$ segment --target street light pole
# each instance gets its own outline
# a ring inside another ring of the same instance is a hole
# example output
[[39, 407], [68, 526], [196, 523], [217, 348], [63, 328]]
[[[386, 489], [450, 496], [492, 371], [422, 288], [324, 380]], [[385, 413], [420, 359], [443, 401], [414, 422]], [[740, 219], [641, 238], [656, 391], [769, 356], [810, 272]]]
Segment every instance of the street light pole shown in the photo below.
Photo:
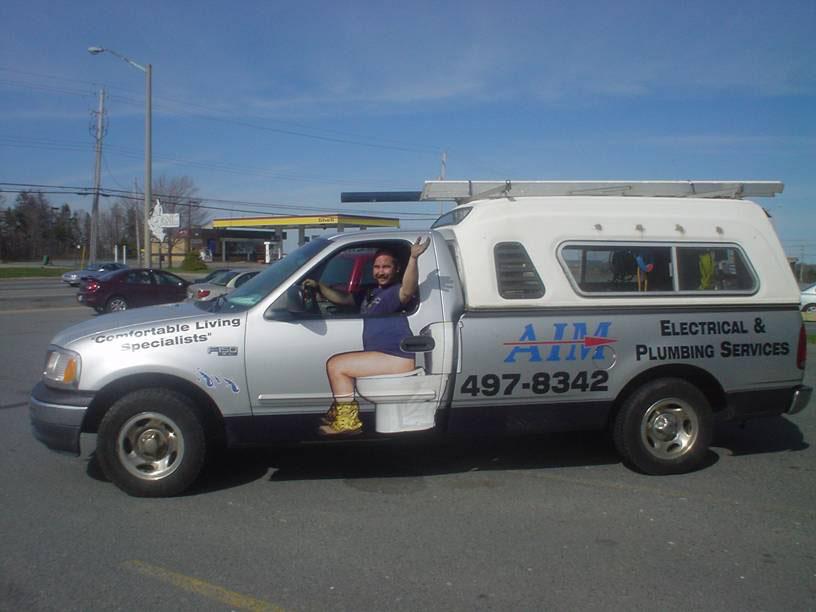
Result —
[[143, 267], [148, 268], [152, 267], [152, 262], [150, 230], [149, 221], [152, 199], [152, 64], [147, 64], [145, 72], [146, 95], [145, 106], [145, 174], [144, 197], [144, 223], [143, 227], [144, 245], [144, 258]]
[[108, 52], [145, 73], [145, 154], [144, 217], [144, 253], [142, 263], [143, 267], [151, 267], [152, 260], [149, 221], [152, 199], [152, 64], [143, 66], [111, 49], [99, 47], [89, 47], [88, 52], [94, 55]]

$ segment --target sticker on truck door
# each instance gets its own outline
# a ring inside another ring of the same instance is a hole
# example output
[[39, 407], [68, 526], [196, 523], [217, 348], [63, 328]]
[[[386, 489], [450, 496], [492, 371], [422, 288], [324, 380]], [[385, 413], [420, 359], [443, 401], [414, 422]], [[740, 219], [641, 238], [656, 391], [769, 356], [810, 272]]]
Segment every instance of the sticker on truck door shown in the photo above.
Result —
[[561, 394], [569, 391], [578, 392], [600, 392], [608, 390], [609, 373], [604, 370], [585, 371], [571, 372], [564, 371], [548, 372], [537, 372], [532, 374], [506, 373], [491, 373], [479, 375], [474, 374], [467, 376], [460, 388], [460, 394], [474, 396], [481, 395], [490, 397], [499, 395], [510, 396], [518, 393], [542, 395], [549, 394]]
[[589, 335], [587, 323], [583, 322], [565, 323], [553, 323], [552, 338], [541, 341], [533, 323], [526, 324], [518, 340], [503, 343], [511, 348], [504, 358], [504, 363], [514, 363], [518, 360], [529, 362], [551, 362], [585, 360], [589, 359], [598, 360], [604, 359], [603, 347], [618, 341], [609, 337], [612, 321], [599, 322], [593, 334]]

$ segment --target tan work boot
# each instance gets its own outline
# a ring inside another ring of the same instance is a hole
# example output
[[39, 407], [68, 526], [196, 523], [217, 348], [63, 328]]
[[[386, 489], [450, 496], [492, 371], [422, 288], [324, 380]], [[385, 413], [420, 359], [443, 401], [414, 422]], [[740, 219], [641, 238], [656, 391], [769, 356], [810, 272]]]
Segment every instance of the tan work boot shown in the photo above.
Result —
[[336, 419], [337, 413], [337, 403], [333, 402], [327, 412], [321, 417], [320, 421], [321, 425], [328, 425], [332, 423]]
[[359, 418], [359, 407], [358, 402], [354, 401], [336, 403], [336, 415], [333, 421], [326, 425], [322, 425], [318, 430], [319, 434], [325, 436], [356, 435], [362, 432], [362, 423]]

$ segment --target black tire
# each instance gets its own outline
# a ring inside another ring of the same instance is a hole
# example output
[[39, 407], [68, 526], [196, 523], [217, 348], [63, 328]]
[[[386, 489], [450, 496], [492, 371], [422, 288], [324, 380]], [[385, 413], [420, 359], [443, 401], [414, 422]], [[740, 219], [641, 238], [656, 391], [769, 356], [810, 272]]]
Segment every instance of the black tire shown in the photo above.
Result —
[[120, 296], [113, 296], [107, 300], [105, 307], [105, 311], [109, 313], [112, 312], [127, 310], [128, 304], [125, 298]]
[[713, 432], [713, 418], [708, 400], [698, 388], [685, 380], [674, 378], [663, 378], [646, 383], [625, 399], [615, 418], [613, 429], [614, 442], [625, 463], [646, 474], [658, 475], [686, 473], [700, 468], [705, 463]]
[[131, 495], [141, 497], [162, 497], [178, 495], [191, 486], [200, 473], [207, 451], [207, 441], [202, 421], [186, 396], [169, 389], [159, 388], [148, 388], [132, 391], [114, 403], [105, 415], [99, 426], [96, 453], [103, 472], [119, 488]]
[[816, 304], [812, 303], [811, 304], [804, 305], [806, 306], [801, 310], [804, 312], [813, 313], [811, 312], [816, 312]]

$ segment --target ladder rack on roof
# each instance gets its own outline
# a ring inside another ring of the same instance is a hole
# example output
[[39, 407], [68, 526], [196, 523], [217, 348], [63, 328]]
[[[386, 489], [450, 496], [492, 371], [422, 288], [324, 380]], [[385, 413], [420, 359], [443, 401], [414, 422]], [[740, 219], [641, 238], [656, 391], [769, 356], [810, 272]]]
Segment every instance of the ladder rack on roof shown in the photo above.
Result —
[[425, 182], [420, 200], [455, 201], [462, 204], [481, 199], [508, 198], [528, 196], [595, 196], [668, 197], [738, 199], [746, 197], [771, 197], [783, 191], [783, 182], [763, 181], [510, 181], [481, 181], [435, 180]]

